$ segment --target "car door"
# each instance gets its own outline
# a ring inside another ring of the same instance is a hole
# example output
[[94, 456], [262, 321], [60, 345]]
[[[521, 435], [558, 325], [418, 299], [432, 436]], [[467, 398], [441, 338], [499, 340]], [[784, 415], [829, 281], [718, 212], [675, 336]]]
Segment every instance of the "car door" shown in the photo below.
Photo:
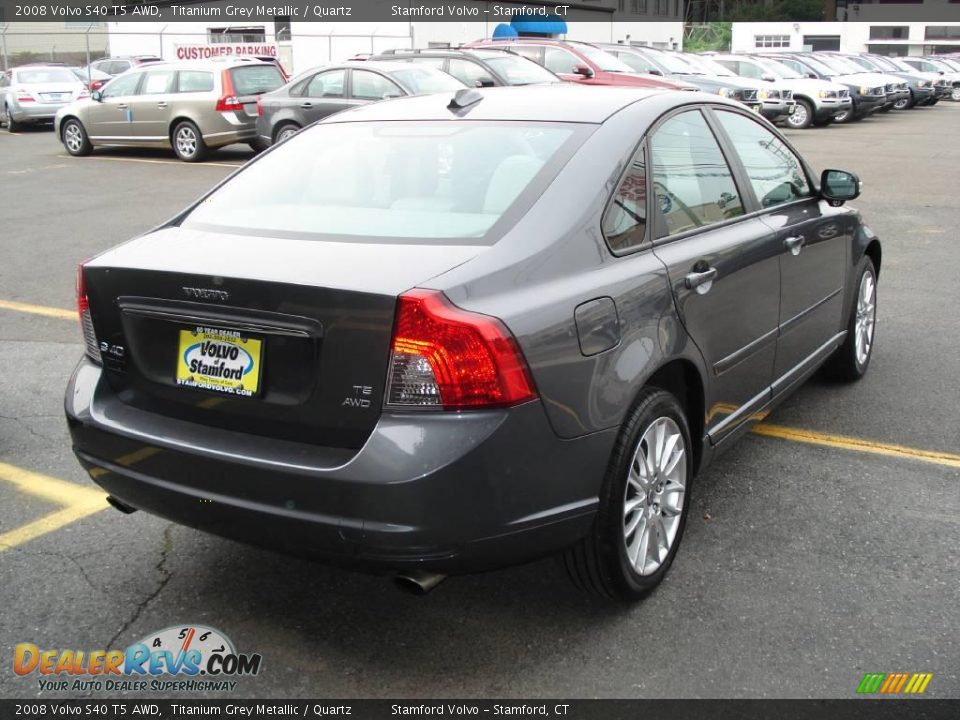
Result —
[[654, 222], [654, 251], [667, 267], [677, 310], [686, 330], [702, 354], [708, 373], [708, 400], [706, 429], [713, 443], [719, 442], [768, 403], [775, 357], [780, 288], [779, 265], [780, 246], [773, 231], [754, 212], [754, 199], [738, 185], [732, 167], [703, 111], [694, 109], [672, 114], [659, 123], [647, 139], [653, 197], [651, 212]]
[[343, 69], [332, 69], [318, 73], [307, 83], [301, 97], [290, 98], [297, 103], [296, 112], [299, 122], [304, 126], [347, 108], [356, 104], [347, 98], [347, 71]]
[[133, 115], [131, 108], [131, 100], [136, 96], [143, 73], [132, 73], [114, 79], [102, 88], [99, 102], [92, 104], [87, 112], [86, 130], [89, 136], [94, 139], [112, 139], [125, 140], [134, 134]]
[[129, 103], [133, 121], [132, 135], [147, 140], [163, 140], [168, 137], [171, 117], [170, 106], [174, 99], [176, 71], [172, 69], [159, 69], [142, 72], [143, 78], [137, 95], [130, 98]]
[[846, 211], [839, 211], [819, 199], [801, 160], [785, 142], [758, 120], [732, 111], [716, 108], [715, 115], [738, 156], [754, 195], [764, 210], [763, 219], [775, 232], [780, 249], [779, 263], [781, 280], [779, 334], [774, 372], [774, 390], [779, 391], [802, 378], [806, 369], [817, 365], [841, 326], [844, 275], [850, 238], [843, 216]]

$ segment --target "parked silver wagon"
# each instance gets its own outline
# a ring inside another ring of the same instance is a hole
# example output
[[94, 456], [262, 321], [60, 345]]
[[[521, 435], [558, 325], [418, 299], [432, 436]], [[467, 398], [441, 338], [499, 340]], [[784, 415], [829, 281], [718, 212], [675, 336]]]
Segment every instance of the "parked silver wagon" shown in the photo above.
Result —
[[55, 128], [68, 153], [78, 156], [89, 154], [94, 147], [104, 145], [127, 145], [149, 147], [172, 147], [180, 159], [190, 162], [202, 160], [208, 150], [234, 143], [247, 143], [257, 149], [256, 128], [258, 96], [284, 85], [283, 76], [274, 64], [229, 59], [197, 62], [152, 64], [136, 68], [114, 79], [86, 100], [73, 103], [61, 109], [56, 115]]

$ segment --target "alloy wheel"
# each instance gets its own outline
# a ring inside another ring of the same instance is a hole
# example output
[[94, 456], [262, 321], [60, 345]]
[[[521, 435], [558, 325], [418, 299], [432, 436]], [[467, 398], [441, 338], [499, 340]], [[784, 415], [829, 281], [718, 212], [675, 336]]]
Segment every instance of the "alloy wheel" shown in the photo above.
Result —
[[910, 98], [902, 98], [904, 99], [897, 100], [894, 104], [894, 109], [900, 110], [905, 109], [909, 106], [910, 102]]
[[629, 469], [623, 503], [623, 538], [628, 560], [639, 575], [646, 576], [655, 573], [667, 558], [681, 525], [687, 474], [687, 452], [683, 435], [677, 423], [671, 417], [660, 417], [653, 421], [642, 434]]
[[868, 270], [862, 276], [858, 292], [855, 325], [854, 329], [856, 357], [857, 363], [861, 366], [865, 365], [870, 355], [873, 340], [876, 311], [876, 285], [875, 278], [872, 272]]
[[787, 118], [787, 123], [794, 128], [802, 128], [806, 126], [809, 119], [809, 115], [806, 106], [802, 103], [796, 103], [794, 110]]
[[288, 125], [289, 126], [282, 128], [277, 137], [277, 142], [278, 144], [288, 139], [297, 133], [298, 129]]
[[83, 139], [81, 130], [79, 126], [76, 122], [69, 122], [64, 130], [64, 143], [72, 153], [78, 153], [82, 149], [83, 143]]
[[197, 153], [197, 137], [191, 127], [183, 126], [177, 130], [175, 140], [178, 152], [182, 157], [191, 158]]

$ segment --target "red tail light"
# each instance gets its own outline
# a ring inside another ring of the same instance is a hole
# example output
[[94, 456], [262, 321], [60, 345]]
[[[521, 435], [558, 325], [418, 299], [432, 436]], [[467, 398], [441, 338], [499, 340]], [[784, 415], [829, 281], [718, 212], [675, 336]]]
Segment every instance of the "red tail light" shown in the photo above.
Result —
[[257, 114], [258, 116], [262, 116], [263, 112], [262, 111], [262, 107], [261, 96], [257, 95]]
[[235, 90], [231, 75], [229, 70], [224, 70], [221, 75], [222, 81], [222, 96], [218, 99], [215, 110], [219, 112], [230, 111], [243, 111], [243, 105], [235, 95]]
[[386, 404], [395, 407], [435, 407], [452, 410], [510, 406], [535, 398], [536, 393], [529, 369], [516, 341], [507, 328], [496, 318], [466, 311], [453, 305], [438, 291], [415, 289], [400, 296], [392, 341], [389, 378]]
[[18, 103], [28, 103], [35, 102], [35, 98], [30, 95], [27, 91], [19, 90], [21, 91], [17, 91], [17, 97]]
[[82, 263], [78, 266], [76, 278], [76, 299], [81, 328], [83, 333], [86, 354], [89, 358], [98, 363], [102, 363], [99, 346], [93, 326], [84, 275], [84, 264]]

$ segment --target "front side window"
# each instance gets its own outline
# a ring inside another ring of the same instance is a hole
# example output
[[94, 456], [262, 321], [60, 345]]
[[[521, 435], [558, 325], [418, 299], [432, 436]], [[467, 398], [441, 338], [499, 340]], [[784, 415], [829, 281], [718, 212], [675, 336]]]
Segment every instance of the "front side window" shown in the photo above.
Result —
[[713, 134], [700, 111], [687, 111], [669, 119], [655, 132], [650, 141], [652, 170], [655, 198], [654, 207], [662, 221], [656, 236], [664, 237], [726, 220], [743, 214], [744, 210], [732, 173]]
[[755, 121], [739, 114], [725, 111], [717, 111], [717, 117], [730, 139], [745, 169], [749, 181], [762, 207], [767, 208], [811, 196], [812, 192], [799, 159], [779, 138]]
[[457, 58], [451, 58], [449, 65], [449, 73], [466, 85], [470, 87], [479, 87], [496, 85], [494, 79], [486, 69], [477, 63]]
[[341, 98], [345, 97], [344, 87], [345, 87], [345, 70], [333, 70], [331, 71], [318, 73], [308, 84], [304, 93], [307, 97], [320, 98], [318, 97], [337, 98]]
[[427, 66], [417, 65], [391, 72], [391, 77], [402, 85], [412, 94], [427, 94], [443, 92], [454, 92], [463, 88], [463, 83], [447, 73]]
[[525, 192], [532, 184], [542, 188], [569, 157], [589, 129], [583, 126], [551, 123], [429, 121], [415, 122], [333, 122], [305, 129], [231, 178], [191, 212], [183, 226], [236, 234], [354, 242], [405, 242], [438, 240], [453, 244], [485, 244], [492, 226], [520, 200], [532, 205], [539, 192]]
[[542, 66], [528, 59], [505, 53], [500, 53], [497, 57], [487, 58], [487, 65], [500, 75], [510, 85], [523, 85], [541, 83], [557, 82], [558, 78], [553, 75]]
[[388, 96], [399, 96], [403, 94], [399, 87], [394, 83], [386, 78], [373, 72], [361, 70], [354, 70], [352, 77], [352, 98], [367, 100], [381, 100]]
[[645, 152], [642, 145], [634, 157], [603, 218], [602, 225], [603, 233], [611, 249], [616, 253], [641, 244], [645, 236], [647, 221], [647, 194]]
[[573, 54], [561, 48], [553, 47], [545, 47], [544, 66], [549, 70], [558, 74], [574, 74], [576, 66], [584, 64]]
[[541, 47], [534, 45], [515, 44], [509, 47], [510, 50], [539, 64], [544, 64], [542, 57]]
[[175, 76], [175, 72], [171, 70], [145, 72], [145, 78], [140, 93], [144, 95], [159, 94], [165, 94], [171, 92]]
[[101, 94], [103, 99], [128, 96], [136, 94], [137, 88], [140, 82], [142, 73], [134, 73], [116, 78], [103, 87]]

